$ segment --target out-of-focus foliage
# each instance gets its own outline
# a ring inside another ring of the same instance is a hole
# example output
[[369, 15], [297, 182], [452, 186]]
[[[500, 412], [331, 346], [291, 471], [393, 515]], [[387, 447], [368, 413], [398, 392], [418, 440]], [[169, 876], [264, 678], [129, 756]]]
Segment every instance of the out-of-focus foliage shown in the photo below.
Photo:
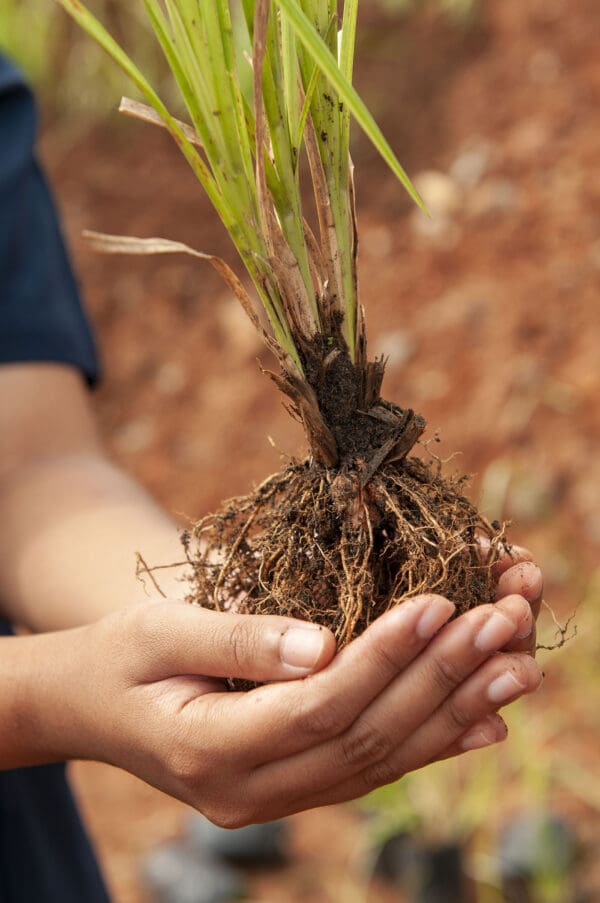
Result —
[[447, 15], [453, 19], [460, 21], [466, 20], [476, 12], [479, 4], [480, 0], [377, 0], [380, 6], [392, 13], [404, 14], [408, 14], [422, 7], [431, 7], [438, 10], [442, 13]]
[[[113, 106], [120, 97], [123, 89], [123, 78], [100, 48], [85, 38], [77, 27], [58, 7], [52, 0], [3, 0], [0, 4], [0, 49], [5, 52], [22, 68], [46, 106], [80, 116], [94, 117]], [[120, 0], [94, 0], [94, 9], [110, 27], [154, 81], [162, 85], [166, 71], [160, 52], [152, 39], [142, 5], [136, 2], [123, 4]]]
[[[63, 15], [53, 0], [0, 0], [0, 49], [8, 53], [24, 70], [47, 107], [86, 118], [92, 118], [114, 107], [123, 90], [123, 78], [101, 49], [85, 38], [73, 22]], [[155, 42], [151, 37], [142, 4], [136, 1], [125, 3], [120, 0], [94, 0], [89, 6], [122, 45], [167, 101], [171, 99], [164, 62]], [[436, 8], [458, 20], [465, 19], [476, 9], [478, 0], [376, 0], [387, 13], [402, 17], [425, 7]]]

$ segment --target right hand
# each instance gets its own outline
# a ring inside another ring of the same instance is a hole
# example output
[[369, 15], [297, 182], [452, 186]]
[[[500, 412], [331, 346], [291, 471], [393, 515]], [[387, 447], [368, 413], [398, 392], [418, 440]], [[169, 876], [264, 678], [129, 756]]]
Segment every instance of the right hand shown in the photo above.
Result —
[[[25, 702], [35, 714], [40, 759], [90, 758], [118, 765], [204, 813], [212, 821], [227, 828], [278, 818], [301, 810], [356, 798], [434, 760], [503, 739], [507, 732], [496, 709], [538, 687], [542, 677], [532, 657], [524, 653], [498, 651], [533, 629], [531, 607], [521, 595], [509, 595], [493, 605], [480, 606], [447, 624], [455, 606], [438, 595], [412, 598], [374, 622], [365, 633], [334, 657], [335, 643], [330, 631], [280, 617], [221, 614], [174, 601], [137, 605], [82, 628], [34, 637], [47, 648], [37, 656], [45, 671]], [[220, 678], [227, 676], [270, 682], [248, 693], [226, 692]]]

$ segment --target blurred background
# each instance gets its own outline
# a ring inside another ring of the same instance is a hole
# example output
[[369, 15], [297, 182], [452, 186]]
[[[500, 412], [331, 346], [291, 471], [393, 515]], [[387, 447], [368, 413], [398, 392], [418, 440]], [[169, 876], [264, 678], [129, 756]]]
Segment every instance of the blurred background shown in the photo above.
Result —
[[[548, 610], [541, 618], [541, 642], [551, 646], [576, 608], [565, 648], [540, 653], [547, 680], [537, 697], [513, 707], [508, 718], [512, 739], [503, 747], [430, 768], [357, 804], [295, 816], [278, 837], [277, 868], [267, 864], [237, 872], [235, 893], [258, 903], [498, 903], [590, 903], [600, 900], [600, 660], [600, 121], [600, 7], [597, 0], [372, 0], [361, 8], [356, 83], [434, 213], [430, 221], [412, 209], [393, 177], [358, 133], [354, 145], [361, 247], [360, 276], [372, 352], [389, 356], [384, 396], [424, 413], [432, 435], [439, 431], [449, 468], [472, 474], [472, 493], [489, 516], [511, 520], [513, 539], [532, 548], [545, 573]], [[37, 89], [42, 115], [41, 154], [56, 194], [104, 358], [105, 380], [95, 399], [106, 441], [114, 456], [176, 514], [195, 518], [279, 468], [281, 452], [302, 455], [301, 436], [255, 361], [266, 355], [236, 302], [208, 267], [183, 259], [149, 260], [96, 257], [80, 243], [82, 229], [184, 240], [199, 249], [236, 260], [215, 216], [167, 136], [142, 124], [119, 119], [114, 107], [132, 89], [51, 0], [1, 0], [0, 45], [23, 65]], [[109, 766], [77, 763], [71, 771], [116, 903], [202, 903], [200, 878], [184, 897], [184, 858], [207, 842], [189, 810]], [[90, 4], [169, 97], [171, 90], [137, 4], [100, 0]]]

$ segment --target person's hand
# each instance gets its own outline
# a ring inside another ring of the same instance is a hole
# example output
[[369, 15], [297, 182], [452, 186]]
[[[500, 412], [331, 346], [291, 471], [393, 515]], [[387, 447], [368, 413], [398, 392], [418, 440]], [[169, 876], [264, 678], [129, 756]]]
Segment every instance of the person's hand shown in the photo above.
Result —
[[[386, 614], [334, 658], [335, 643], [330, 632], [278, 617], [221, 614], [180, 603], [156, 603], [125, 610], [86, 627], [34, 639], [46, 645], [56, 666], [36, 683], [34, 711], [40, 746], [57, 758], [92, 758], [116, 764], [203, 812], [211, 821], [229, 828], [277, 818], [300, 810], [356, 798], [434, 760], [503, 739], [506, 731], [495, 710], [539, 686], [541, 675], [530, 654], [498, 651], [533, 630], [531, 607], [521, 596], [508, 595], [495, 604], [477, 608], [446, 624], [455, 609], [448, 600], [433, 595], [411, 599]], [[261, 681], [275, 681], [247, 693], [226, 692], [219, 678], [224, 675]]]
[[500, 558], [493, 566], [493, 574], [496, 579], [496, 599], [500, 600], [506, 596], [515, 594], [523, 597], [530, 603], [534, 620], [532, 631], [526, 638], [514, 638], [506, 647], [507, 651], [522, 651], [535, 653], [536, 645], [535, 621], [539, 615], [543, 592], [543, 577], [540, 568], [534, 564], [532, 554], [528, 549], [518, 546], [512, 546], [509, 551], [504, 551]]

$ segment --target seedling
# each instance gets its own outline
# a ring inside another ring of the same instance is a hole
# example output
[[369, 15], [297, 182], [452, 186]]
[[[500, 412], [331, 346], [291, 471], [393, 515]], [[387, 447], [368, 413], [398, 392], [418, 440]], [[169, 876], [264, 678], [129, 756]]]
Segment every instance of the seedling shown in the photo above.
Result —
[[[220, 610], [283, 614], [317, 621], [332, 628], [341, 647], [386, 609], [419, 592], [437, 592], [452, 598], [462, 610], [493, 600], [492, 568], [503, 537], [463, 496], [461, 479], [443, 479], [436, 458], [430, 463], [409, 454], [426, 429], [421, 415], [381, 398], [385, 361], [368, 359], [364, 312], [358, 297], [353, 168], [349, 153], [351, 116], [359, 124], [417, 205], [424, 205], [352, 83], [358, 0], [345, 0], [340, 17], [334, 0], [142, 0], [181, 94], [189, 124], [171, 114], [142, 73], [80, 0], [59, 0], [77, 21], [96, 38], [141, 91], [148, 105], [124, 100], [123, 111], [166, 128], [181, 150], [229, 233], [255, 287], [256, 302], [223, 260], [166, 240], [90, 236], [99, 250], [134, 253], [188, 252], [207, 259], [226, 280], [277, 361], [278, 371], [267, 373], [288, 399], [289, 412], [303, 424], [309, 450], [307, 460], [289, 464], [246, 496], [232, 500], [183, 535], [193, 574], [193, 600]], [[305, 181], [311, 184], [315, 217], [306, 214]], [[249, 51], [243, 52], [244, 40], [234, 40], [233, 19], [243, 29]], [[486, 538], [486, 555], [482, 557], [480, 537]]]

